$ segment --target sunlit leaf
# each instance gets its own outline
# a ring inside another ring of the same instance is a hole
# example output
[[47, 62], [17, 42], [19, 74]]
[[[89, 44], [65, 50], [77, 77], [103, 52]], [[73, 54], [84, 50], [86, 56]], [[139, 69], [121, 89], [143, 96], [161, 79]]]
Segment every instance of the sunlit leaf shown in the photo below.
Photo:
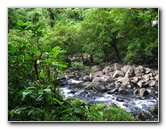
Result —
[[24, 24], [25, 23], [21, 20], [18, 20], [17, 24], [20, 26], [23, 26]]
[[55, 98], [52, 99], [60, 105], [62, 105], [64, 103]]
[[38, 90], [38, 94], [43, 94], [44, 90], [43, 89], [39, 89], [41, 90]]

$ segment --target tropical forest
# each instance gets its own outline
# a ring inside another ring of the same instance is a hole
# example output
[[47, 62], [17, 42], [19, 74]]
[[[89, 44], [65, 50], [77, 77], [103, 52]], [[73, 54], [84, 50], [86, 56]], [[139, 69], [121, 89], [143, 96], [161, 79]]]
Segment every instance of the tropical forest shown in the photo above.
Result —
[[159, 122], [159, 78], [158, 68], [159, 60], [159, 8], [8, 8], [8, 122], [32, 121], [73, 122], [139, 122]]

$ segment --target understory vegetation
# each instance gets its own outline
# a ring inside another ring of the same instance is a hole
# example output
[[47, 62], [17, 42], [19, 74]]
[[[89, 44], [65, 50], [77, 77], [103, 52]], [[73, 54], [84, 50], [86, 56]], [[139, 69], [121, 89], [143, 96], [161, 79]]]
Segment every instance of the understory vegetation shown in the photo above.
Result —
[[[118, 62], [126, 64], [147, 64], [153, 67], [158, 67], [158, 8], [75, 8], [9, 8], [8, 11], [8, 120], [11, 121], [135, 121], [134, 117], [130, 114], [119, 108], [114, 105], [106, 107], [103, 103], [89, 105], [84, 101], [76, 98], [64, 100], [57, 89], [59, 86], [59, 82], [58, 77], [64, 76], [63, 70], [69, 69], [90, 70], [90, 66], [97, 64], [103, 65], [109, 62]], [[77, 61], [74, 60], [79, 60], [79, 64]]]

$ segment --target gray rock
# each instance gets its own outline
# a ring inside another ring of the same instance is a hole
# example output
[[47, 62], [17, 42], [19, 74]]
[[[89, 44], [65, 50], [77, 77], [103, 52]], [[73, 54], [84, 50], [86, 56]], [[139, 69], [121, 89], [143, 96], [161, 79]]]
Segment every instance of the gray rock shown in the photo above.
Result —
[[145, 96], [149, 95], [149, 93], [145, 88], [141, 88], [139, 93], [140, 97], [145, 97]]
[[120, 86], [118, 90], [119, 92], [119, 93], [123, 94], [127, 94], [128, 93], [127, 89], [125, 89], [122, 85], [121, 88]]
[[93, 73], [101, 70], [101, 67], [98, 65], [96, 65], [91, 68], [92, 72]]
[[122, 86], [126, 86], [131, 84], [131, 82], [129, 78], [130, 77], [124, 77], [119, 79], [116, 81], [120, 82]]
[[109, 73], [114, 71], [114, 68], [109, 66], [106, 66], [102, 71], [104, 75], [108, 75]]
[[91, 80], [90, 76], [87, 75], [83, 77], [83, 81], [91, 81]]
[[92, 74], [93, 78], [93, 79], [97, 77], [102, 77], [103, 76], [103, 72], [102, 71], [98, 71]]
[[106, 88], [107, 84], [102, 78], [98, 77], [97, 76], [94, 80], [93, 78], [92, 85], [96, 90], [100, 92], [104, 92], [108, 91], [107, 86]]
[[158, 82], [159, 79], [159, 77], [158, 73], [155, 77], [155, 78]]
[[140, 65], [139, 66], [135, 68], [135, 74], [138, 75], [136, 74], [141, 74], [142, 72], [142, 75], [145, 71], [144, 67]]
[[115, 63], [114, 66], [114, 70], [121, 70], [121, 65], [117, 63]]
[[119, 90], [118, 88], [115, 88], [107, 92], [107, 94], [112, 94], [120, 91]]
[[131, 68], [133, 67], [129, 65], [126, 65], [122, 68], [121, 69], [124, 73], [128, 73], [126, 72]]
[[120, 76], [124, 77], [124, 73], [122, 71], [118, 70], [117, 69], [113, 75], [113, 78], [116, 78]]

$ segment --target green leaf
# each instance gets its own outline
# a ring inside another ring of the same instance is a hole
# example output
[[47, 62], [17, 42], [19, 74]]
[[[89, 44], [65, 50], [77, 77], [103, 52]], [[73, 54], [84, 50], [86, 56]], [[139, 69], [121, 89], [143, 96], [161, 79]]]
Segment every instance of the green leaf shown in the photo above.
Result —
[[14, 46], [15, 45], [10, 44], [8, 44], [8, 50], [14, 52], [18, 49]]
[[24, 92], [22, 93], [23, 97], [22, 100], [26, 99], [24, 98], [31, 92]]
[[99, 111], [98, 112], [100, 116], [103, 116], [103, 112]]
[[31, 52], [34, 53], [38, 51], [38, 48], [30, 48]]
[[62, 105], [64, 103], [55, 98], [52, 99], [60, 105]]
[[43, 78], [44, 78], [44, 72], [42, 70], [40, 73], [40, 77]]
[[41, 61], [39, 60], [37, 60], [37, 64], [40, 64]]
[[46, 51], [50, 51], [51, 50], [50, 47], [44, 47], [43, 50]]
[[44, 89], [45, 92], [51, 94], [51, 89]]
[[52, 51], [56, 51], [61, 48], [59, 46], [55, 46], [52, 50]]
[[35, 110], [31, 109], [28, 113], [28, 116]]
[[41, 90], [38, 90], [38, 94], [43, 94], [44, 90], [43, 89], [39, 89]]
[[18, 23], [17, 21], [18, 26], [24, 26], [24, 22], [22, 20], [18, 20]]

